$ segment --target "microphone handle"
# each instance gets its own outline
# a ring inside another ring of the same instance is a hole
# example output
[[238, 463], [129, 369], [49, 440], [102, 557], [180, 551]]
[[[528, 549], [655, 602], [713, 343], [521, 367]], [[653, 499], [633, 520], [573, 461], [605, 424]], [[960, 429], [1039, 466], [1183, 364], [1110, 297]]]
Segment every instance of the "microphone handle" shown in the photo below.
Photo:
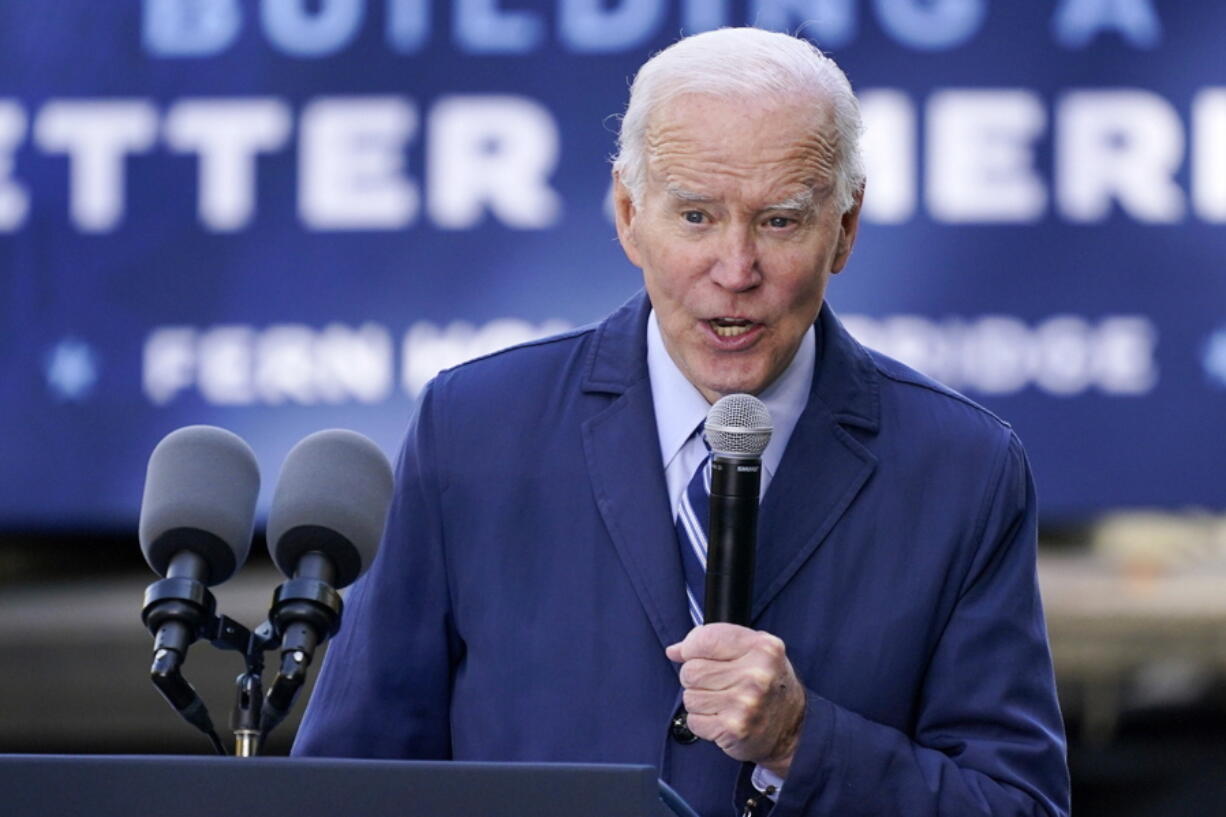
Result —
[[761, 458], [733, 458], [716, 453], [712, 459], [712, 466], [706, 583], [704, 606], [704, 623], [724, 622], [748, 626], [751, 620], [758, 510], [761, 479]]

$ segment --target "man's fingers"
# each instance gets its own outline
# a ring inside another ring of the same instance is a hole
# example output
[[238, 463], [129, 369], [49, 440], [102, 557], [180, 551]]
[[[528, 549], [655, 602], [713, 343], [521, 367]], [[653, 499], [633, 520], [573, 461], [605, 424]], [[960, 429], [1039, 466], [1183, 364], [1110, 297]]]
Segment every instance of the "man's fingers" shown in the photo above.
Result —
[[687, 726], [697, 737], [714, 743], [727, 753], [737, 759], [747, 759], [739, 756], [740, 752], [736, 749], [749, 733], [748, 727], [744, 720], [726, 715], [710, 715], [690, 713], [687, 719]]
[[687, 712], [705, 715], [716, 715], [732, 717], [739, 721], [752, 721], [762, 710], [762, 700], [759, 696], [743, 691], [728, 691], [686, 690], [683, 694], [683, 701]]
[[700, 690], [685, 690], [682, 697], [685, 708], [690, 715], [719, 715], [720, 707], [719, 694]]
[[715, 736], [719, 734], [720, 726], [718, 716], [695, 712], [688, 712], [686, 721], [686, 725], [694, 735], [703, 740], [714, 741]]
[[681, 667], [679, 677], [682, 687], [689, 689], [722, 690], [728, 688], [739, 681], [743, 671], [737, 663], [696, 658], [685, 662]]
[[696, 627], [678, 644], [670, 646], [666, 651], [670, 659], [676, 661], [688, 661], [695, 658], [726, 661], [736, 659], [752, 648], [759, 638], [760, 634], [748, 628], [726, 623], [714, 623]]

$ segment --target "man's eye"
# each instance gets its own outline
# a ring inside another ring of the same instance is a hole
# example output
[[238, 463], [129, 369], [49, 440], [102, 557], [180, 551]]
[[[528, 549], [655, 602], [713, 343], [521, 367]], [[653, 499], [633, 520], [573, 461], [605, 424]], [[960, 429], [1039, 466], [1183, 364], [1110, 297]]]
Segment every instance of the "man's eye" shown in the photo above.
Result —
[[767, 221], [768, 226], [774, 229], [783, 229], [789, 227], [796, 222], [792, 218], [781, 216], [775, 216], [769, 218]]
[[688, 222], [694, 224], [700, 224], [706, 221], [705, 215], [702, 211], [692, 210], [683, 212], [683, 218]]

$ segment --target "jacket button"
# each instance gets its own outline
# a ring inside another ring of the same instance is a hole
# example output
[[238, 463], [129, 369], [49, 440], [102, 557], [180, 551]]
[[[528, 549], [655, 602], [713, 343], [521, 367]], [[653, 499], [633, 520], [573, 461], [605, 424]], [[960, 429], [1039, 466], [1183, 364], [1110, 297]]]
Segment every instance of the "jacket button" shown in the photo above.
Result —
[[688, 728], [687, 721], [687, 711], [682, 707], [677, 710], [670, 723], [670, 733], [673, 739], [679, 743], [685, 745], [692, 744], [698, 740], [697, 736]]

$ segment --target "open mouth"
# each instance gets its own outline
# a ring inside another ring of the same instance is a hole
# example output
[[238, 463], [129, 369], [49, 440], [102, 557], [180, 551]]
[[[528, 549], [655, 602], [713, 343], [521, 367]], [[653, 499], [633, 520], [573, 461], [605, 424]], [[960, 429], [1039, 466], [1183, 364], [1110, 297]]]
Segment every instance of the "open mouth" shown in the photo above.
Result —
[[735, 318], [716, 318], [708, 321], [716, 335], [727, 338], [741, 335], [749, 331], [755, 326], [754, 322], [747, 319]]

